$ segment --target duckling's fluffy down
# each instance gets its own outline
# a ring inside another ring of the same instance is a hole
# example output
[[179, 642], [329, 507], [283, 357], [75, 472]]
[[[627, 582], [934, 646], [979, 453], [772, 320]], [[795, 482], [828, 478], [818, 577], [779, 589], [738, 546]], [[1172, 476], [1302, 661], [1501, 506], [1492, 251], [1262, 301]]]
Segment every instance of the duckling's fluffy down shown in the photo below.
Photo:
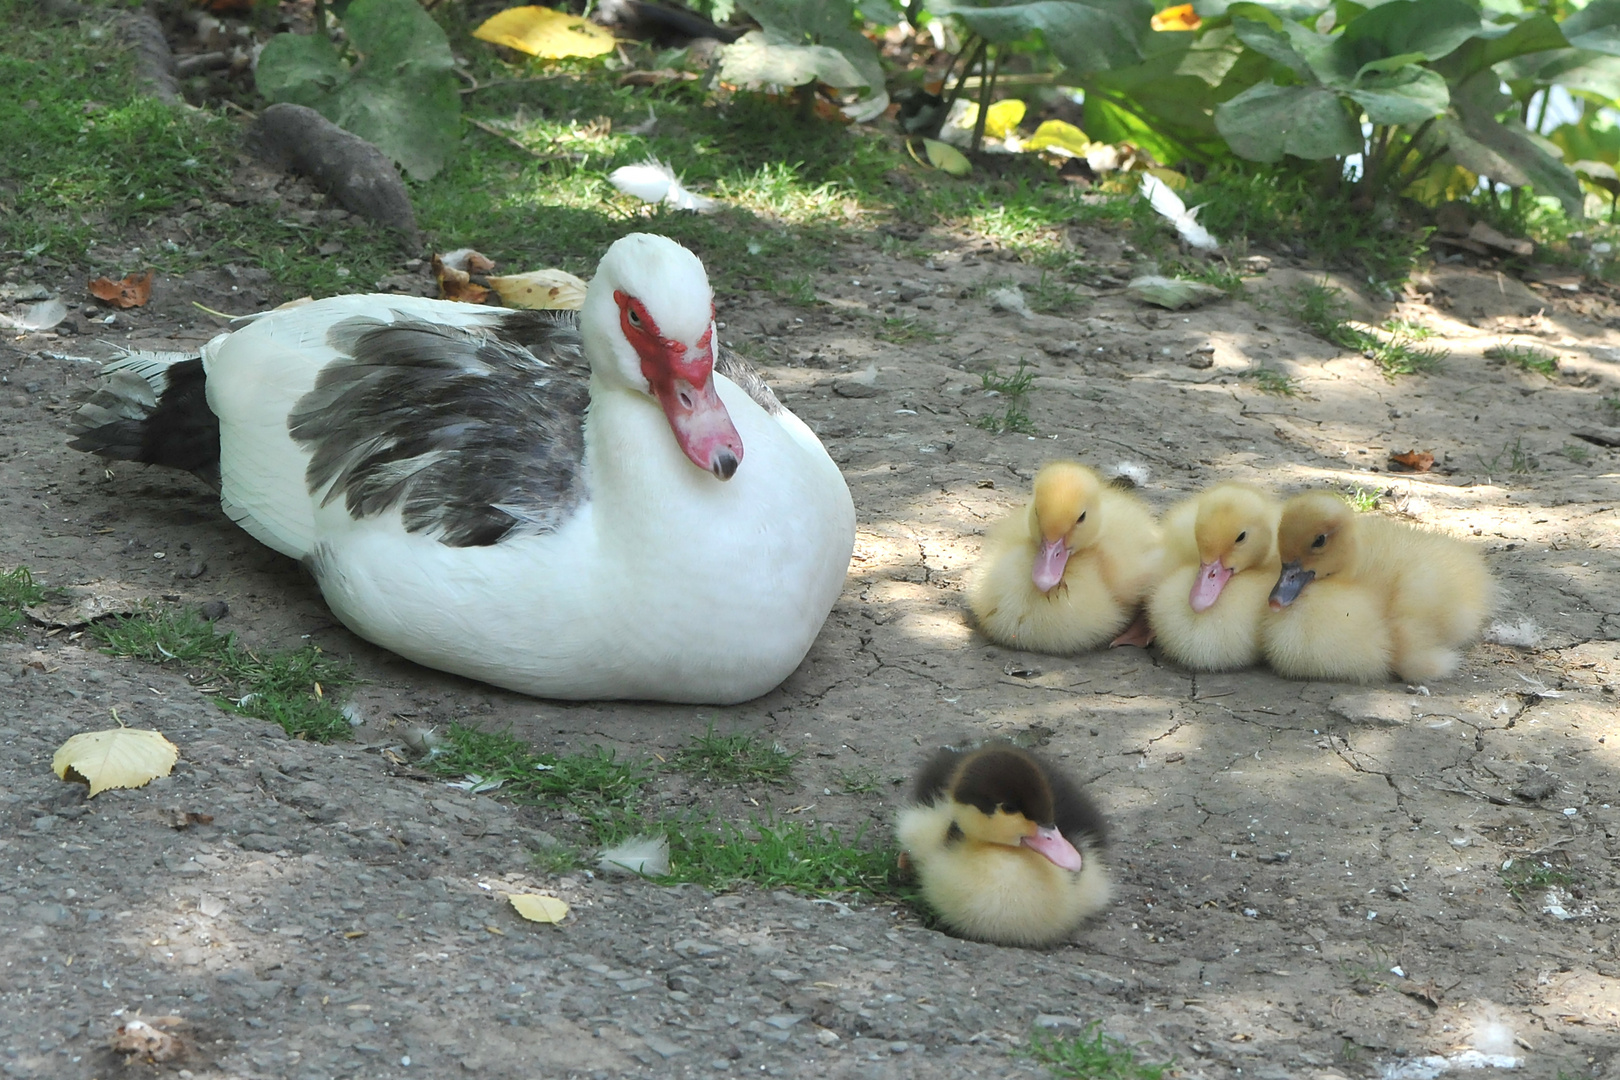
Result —
[[1047, 946], [1067, 939], [1080, 924], [1107, 907], [1113, 890], [1101, 857], [1101, 848], [1092, 837], [1070, 837], [1085, 861], [1080, 872], [1064, 871], [1033, 851], [993, 844], [945, 843], [954, 815], [949, 800], [931, 805], [913, 805], [901, 811], [897, 826], [898, 839], [912, 860], [923, 897], [945, 925], [960, 936], [1001, 944], [1024, 946]]

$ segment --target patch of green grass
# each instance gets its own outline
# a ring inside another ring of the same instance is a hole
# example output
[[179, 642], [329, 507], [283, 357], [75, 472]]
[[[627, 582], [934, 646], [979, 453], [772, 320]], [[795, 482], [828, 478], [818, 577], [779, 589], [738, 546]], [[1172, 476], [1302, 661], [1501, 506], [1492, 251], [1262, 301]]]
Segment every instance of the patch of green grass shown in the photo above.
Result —
[[1533, 452], [1524, 445], [1522, 436], [1518, 436], [1511, 443], [1507, 443], [1489, 460], [1479, 457], [1479, 461], [1487, 475], [1496, 475], [1505, 467], [1507, 472], [1514, 474], [1525, 474], [1539, 469], [1539, 462]]
[[843, 794], [866, 794], [880, 791], [883, 786], [883, 776], [877, 768], [868, 765], [854, 768], [837, 770], [833, 776]]
[[1001, 398], [1004, 403], [1001, 412], [988, 414], [975, 420], [974, 425], [995, 434], [1014, 433], [1035, 434], [1035, 427], [1027, 411], [1027, 398], [1034, 381], [1034, 375], [1026, 361], [1020, 360], [1016, 372], [1004, 375], [995, 367], [981, 374], [982, 389], [989, 396]]
[[221, 634], [196, 612], [162, 609], [91, 623], [86, 632], [105, 653], [160, 664], [174, 664], [191, 670], [193, 680], [204, 683], [203, 690], [215, 692], [221, 705], [241, 714], [278, 724], [291, 736], [322, 742], [348, 739], [352, 726], [333, 697], [353, 680], [349, 666], [311, 645], [261, 656], [237, 642], [234, 634]]
[[918, 319], [902, 317], [885, 317], [876, 333], [877, 339], [896, 344], [909, 344], [917, 342], [931, 342], [937, 340], [943, 336], [940, 332], [924, 325]]
[[1022, 1053], [1047, 1067], [1054, 1076], [1076, 1080], [1161, 1080], [1174, 1063], [1152, 1064], [1138, 1060], [1136, 1050], [1129, 1044], [1102, 1031], [1101, 1023], [1089, 1026], [1079, 1035], [1059, 1035], [1038, 1027], [1033, 1030], [1028, 1044]]
[[1602, 399], [1602, 405], [1613, 416], [1620, 417], [1620, 396], [1608, 396]]
[[1542, 893], [1553, 887], [1567, 887], [1580, 883], [1579, 875], [1567, 869], [1557, 868], [1547, 861], [1537, 862], [1530, 860], [1512, 859], [1498, 871], [1499, 877], [1509, 894], [1516, 900], [1523, 900], [1526, 894]]
[[1523, 371], [1536, 373], [1548, 378], [1555, 378], [1558, 371], [1558, 361], [1554, 355], [1534, 346], [1502, 342], [1487, 348], [1484, 353], [1486, 359], [1506, 362]]
[[1195, 281], [1214, 286], [1223, 290], [1233, 297], [1241, 297], [1246, 291], [1246, 285], [1242, 274], [1226, 263], [1212, 260], [1202, 260], [1196, 263], [1180, 265], [1175, 275], [1177, 278]]
[[1425, 340], [1436, 335], [1436, 331], [1429, 327], [1416, 321], [1396, 319], [1391, 318], [1382, 323], [1382, 329], [1392, 334], [1402, 336], [1415, 341]]
[[1188, 206], [1201, 206], [1197, 220], [1223, 241], [1245, 236], [1251, 246], [1291, 252], [1297, 247], [1329, 264], [1355, 269], [1377, 284], [1386, 287], [1404, 280], [1426, 251], [1430, 228], [1411, 222], [1393, 222], [1351, 207], [1349, 192], [1324, 193], [1309, 169], [1234, 163], [1213, 168], [1181, 195]]
[[1589, 462], [1593, 456], [1593, 452], [1590, 447], [1576, 444], [1566, 444], [1557, 452], [1562, 456], [1573, 463], [1583, 465]]
[[1297, 318], [1316, 335], [1342, 348], [1357, 351], [1374, 362], [1389, 381], [1400, 375], [1427, 374], [1439, 370], [1448, 354], [1442, 349], [1420, 347], [1413, 343], [1418, 339], [1401, 332], [1392, 332], [1388, 339], [1361, 329], [1348, 322], [1348, 305], [1338, 290], [1323, 282], [1301, 285], [1295, 293], [1300, 305]]
[[35, 582], [29, 570], [23, 566], [0, 575], [0, 630], [9, 630], [21, 623], [24, 608], [40, 603], [45, 597], [45, 590]]
[[1357, 485], [1342, 492], [1341, 496], [1352, 508], [1356, 513], [1366, 513], [1374, 511], [1378, 508], [1382, 494], [1381, 490], [1376, 488], [1367, 489]]
[[1241, 377], [1253, 381], [1262, 392], [1281, 396], [1297, 396], [1299, 388], [1297, 380], [1283, 372], [1268, 367], [1259, 367], [1243, 372]]
[[574, 847], [564, 844], [556, 844], [543, 847], [531, 852], [531, 864], [537, 872], [551, 874], [566, 874], [584, 868], [587, 864], [581, 853]]
[[520, 802], [537, 803], [559, 800], [586, 812], [597, 813], [631, 806], [650, 773], [641, 763], [621, 760], [613, 750], [597, 746], [581, 754], [563, 755], [540, 753], [508, 731], [490, 733], [456, 721], [449, 726], [440, 745], [426, 760], [423, 767], [440, 775], [461, 779], [478, 777], [476, 784], [484, 790], [501, 790]]
[[[402, 254], [393, 240], [353, 219], [310, 226], [293, 221], [287, 208], [237, 195], [227, 164], [239, 154], [240, 124], [222, 113], [165, 104], [136, 92], [131, 72], [131, 51], [120, 42], [108, 9], [91, 10], [83, 19], [59, 23], [42, 14], [39, 4], [0, 0], [0, 16], [9, 30], [0, 51], [0, 132], [5, 130], [8, 152], [0, 158], [0, 215], [8, 220], [1, 244], [7, 255], [44, 270], [93, 261], [89, 250], [106, 236], [132, 232], [142, 238], [142, 248], [115, 268], [125, 273], [149, 267], [172, 274], [235, 262], [263, 268], [286, 290], [317, 294], [364, 289], [398, 265]], [[339, 255], [322, 256], [317, 248], [333, 242], [344, 245]]]
[[1081, 302], [1080, 294], [1074, 287], [1043, 271], [1029, 296], [1029, 305], [1035, 311], [1050, 314], [1072, 315]]
[[660, 881], [697, 883], [708, 889], [728, 889], [747, 883], [764, 889], [785, 888], [813, 895], [855, 891], [888, 895], [897, 852], [890, 848], [867, 845], [864, 826], [847, 838], [836, 828], [809, 823], [755, 818], [746, 827], [727, 822], [712, 826], [691, 820], [673, 824], [665, 829], [670, 843], [670, 874]]
[[670, 756], [668, 764], [670, 768], [711, 783], [734, 784], [749, 782], [777, 783], [788, 779], [800, 755], [774, 742], [768, 743], [753, 733], [737, 732], [727, 735], [718, 734], [712, 723], [703, 735], [694, 737], [688, 744]]
[[785, 281], [776, 284], [772, 291], [782, 298], [800, 306], [813, 306], [818, 303], [813, 277], [807, 273], [789, 276]]

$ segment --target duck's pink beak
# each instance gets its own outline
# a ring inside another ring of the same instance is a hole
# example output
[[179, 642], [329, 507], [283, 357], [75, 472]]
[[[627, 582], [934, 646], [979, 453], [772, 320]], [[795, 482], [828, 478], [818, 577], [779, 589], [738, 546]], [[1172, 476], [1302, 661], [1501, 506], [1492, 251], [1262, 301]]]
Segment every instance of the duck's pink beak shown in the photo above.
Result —
[[744, 454], [741, 438], [716, 390], [714, 379], [714, 324], [711, 319], [707, 330], [693, 346], [664, 336], [642, 301], [618, 291], [613, 295], [620, 311], [621, 329], [641, 360], [641, 370], [662, 409], [683, 452], [695, 464], [724, 482], [735, 474]]
[[1069, 871], [1080, 871], [1083, 867], [1083, 858], [1074, 845], [1054, 827], [1040, 827], [1035, 834], [1023, 837], [1021, 843], [1037, 852], [1061, 869]]
[[1189, 605], [1194, 612], [1204, 612], [1215, 604], [1226, 584], [1234, 574], [1234, 570], [1224, 567], [1219, 561], [1201, 564], [1198, 575], [1189, 596]]
[[1067, 561], [1071, 553], [1061, 537], [1055, 540], [1042, 542], [1037, 551], [1032, 571], [1032, 580], [1037, 589], [1044, 593], [1049, 592], [1062, 581]]
[[679, 377], [652, 383], [655, 394], [664, 411], [679, 445], [692, 462], [722, 480], [729, 480], [735, 473], [742, 459], [743, 449], [740, 437], [716, 391], [712, 372], [700, 385]]

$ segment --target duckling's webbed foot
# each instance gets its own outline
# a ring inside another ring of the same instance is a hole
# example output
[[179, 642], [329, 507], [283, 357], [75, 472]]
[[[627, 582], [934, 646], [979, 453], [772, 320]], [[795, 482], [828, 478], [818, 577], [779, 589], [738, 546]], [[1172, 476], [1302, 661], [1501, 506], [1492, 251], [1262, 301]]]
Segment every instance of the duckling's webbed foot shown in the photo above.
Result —
[[1139, 611], [1132, 623], [1110, 642], [1110, 647], [1133, 646], [1144, 648], [1151, 644], [1155, 637], [1155, 633], [1148, 621], [1145, 611]]

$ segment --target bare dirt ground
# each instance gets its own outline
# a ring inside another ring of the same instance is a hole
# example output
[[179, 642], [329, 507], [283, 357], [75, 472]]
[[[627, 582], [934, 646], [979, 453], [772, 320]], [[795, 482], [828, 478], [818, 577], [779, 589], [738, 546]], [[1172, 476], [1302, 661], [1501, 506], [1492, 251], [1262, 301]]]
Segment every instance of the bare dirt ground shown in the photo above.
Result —
[[[1188, 313], [1155, 312], [1105, 289], [1052, 316], [993, 312], [984, 286], [1037, 283], [1037, 270], [943, 237], [925, 264], [846, 245], [812, 308], [729, 302], [720, 316], [845, 469], [861, 520], [847, 588], [803, 667], [773, 694], [735, 708], [538, 702], [419, 668], [376, 650], [339, 627], [299, 569], [234, 529], [193, 479], [90, 460], [65, 448], [65, 421], [92, 381], [108, 344], [193, 348], [219, 328], [189, 302], [242, 312], [280, 299], [249, 269], [158, 282], [152, 305], [107, 325], [76, 317], [78, 336], [31, 335], [0, 344], [0, 566], [25, 565], [49, 585], [231, 607], [223, 627], [272, 649], [312, 640], [358, 666], [355, 743], [313, 746], [218, 709], [174, 670], [107, 658], [39, 625], [0, 643], [0, 963], [0, 1075], [63, 1078], [146, 1074], [105, 1049], [113, 1027], [131, 1015], [184, 1017], [193, 1053], [161, 1071], [200, 1078], [669, 1076], [998, 1077], [1041, 1074], [1016, 1053], [1036, 1024], [1071, 1032], [1093, 1021], [1189, 1078], [1425, 1077], [1512, 1057], [1520, 1077], [1620, 1076], [1620, 966], [1615, 937], [1620, 675], [1620, 492], [1614, 454], [1569, 434], [1616, 421], [1600, 402], [1620, 390], [1620, 307], [1601, 293], [1531, 289], [1488, 268], [1437, 267], [1402, 302], [1363, 313], [1421, 321], [1451, 355], [1440, 373], [1387, 382], [1369, 361], [1314, 339], [1294, 321], [1289, 286], [1311, 275], [1280, 263], [1240, 298]], [[1217, 480], [1385, 491], [1383, 509], [1475, 540], [1503, 587], [1502, 620], [1540, 626], [1533, 647], [1479, 644], [1456, 677], [1424, 687], [1289, 682], [1262, 671], [1197, 677], [1136, 648], [1057, 658], [990, 646], [966, 619], [961, 587], [986, 525], [1018, 504], [1037, 465], [1055, 456], [1149, 468], [1142, 492], [1157, 508]], [[512, 730], [545, 751], [600, 745], [661, 756], [709, 726], [759, 732], [806, 753], [789, 786], [713, 790], [665, 775], [650, 800], [743, 821], [765, 807], [806, 820], [887, 830], [907, 774], [931, 747], [972, 735], [1017, 735], [1068, 762], [1112, 817], [1118, 902], [1064, 948], [1033, 952], [966, 943], [923, 927], [908, 909], [746, 891], [725, 895], [534, 870], [535, 831], [569, 822], [393, 774], [379, 750], [398, 743], [398, 724], [456, 720]], [[89, 800], [50, 773], [51, 752], [71, 733], [105, 726], [114, 707], [125, 722], [162, 729], [183, 751], [173, 778]], [[1027, 406], [1037, 434], [991, 434], [973, 422], [1005, 405], [983, 393], [979, 372], [1026, 360], [1037, 375]], [[575, 907], [562, 928], [523, 924], [498, 897], [514, 884], [551, 888]], [[1553, 379], [1482, 359], [1499, 340], [1533, 343], [1561, 358]], [[1097, 267], [1122, 279], [1142, 268], [1117, 235], [1075, 234]], [[1245, 373], [1263, 365], [1297, 379], [1298, 396], [1269, 395]], [[1432, 450], [1433, 473], [1391, 475], [1389, 453]], [[877, 337], [894, 316], [929, 332], [901, 345]], [[842, 795], [848, 775], [881, 777], [881, 791]], [[212, 814], [212, 824], [173, 829], [171, 811]], [[81, 296], [79, 273], [43, 284]]]

